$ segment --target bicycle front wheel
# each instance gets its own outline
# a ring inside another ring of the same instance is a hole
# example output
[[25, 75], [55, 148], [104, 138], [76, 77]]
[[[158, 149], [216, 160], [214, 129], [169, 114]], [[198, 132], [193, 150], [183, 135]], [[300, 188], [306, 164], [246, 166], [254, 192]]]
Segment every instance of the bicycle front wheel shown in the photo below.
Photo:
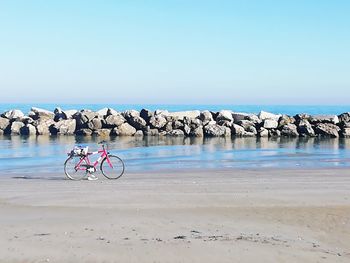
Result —
[[123, 175], [125, 167], [123, 161], [118, 157], [114, 155], [109, 155], [105, 158], [102, 160], [100, 168], [102, 173], [106, 178], [111, 179], [117, 179], [121, 177]]
[[77, 156], [71, 156], [65, 161], [64, 166], [64, 170], [66, 177], [72, 180], [80, 180], [86, 176], [86, 168], [85, 170], [83, 166], [82, 168], [82, 164], [86, 164], [86, 161], [84, 160], [81, 162], [79, 166], [77, 166], [81, 160], [81, 157]]

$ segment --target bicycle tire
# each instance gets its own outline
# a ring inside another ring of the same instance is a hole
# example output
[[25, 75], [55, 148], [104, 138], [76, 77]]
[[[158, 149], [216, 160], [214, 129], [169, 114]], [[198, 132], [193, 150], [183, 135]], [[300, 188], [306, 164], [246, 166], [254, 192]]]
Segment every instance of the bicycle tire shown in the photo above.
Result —
[[125, 170], [125, 166], [123, 161], [118, 156], [112, 155], [108, 155], [108, 159], [109, 158], [111, 162], [113, 167], [110, 167], [109, 163], [107, 161], [107, 157], [104, 158], [101, 163], [100, 168], [101, 171], [104, 176], [109, 179], [115, 179], [113, 180], [120, 178], [123, 174]]
[[[77, 181], [82, 179], [87, 175], [87, 171], [85, 170], [76, 170], [75, 167], [77, 163], [81, 160], [81, 157], [72, 155], [73, 156], [68, 157], [64, 164], [64, 170], [65, 174], [68, 179]], [[83, 163], [86, 163], [85, 159], [84, 161], [83, 159]]]

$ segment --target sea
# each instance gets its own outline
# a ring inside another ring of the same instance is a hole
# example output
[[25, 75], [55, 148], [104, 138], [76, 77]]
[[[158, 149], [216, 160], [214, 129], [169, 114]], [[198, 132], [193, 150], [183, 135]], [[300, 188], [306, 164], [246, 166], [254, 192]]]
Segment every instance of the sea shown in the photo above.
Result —
[[[122, 158], [126, 167], [126, 173], [174, 171], [208, 170], [253, 169], [286, 168], [290, 169], [327, 168], [350, 168], [350, 139], [341, 138], [337, 139], [315, 138], [196, 138], [162, 137], [110, 137], [107, 143], [110, 152]], [[70, 151], [75, 145], [88, 146], [92, 152], [99, 149], [100, 137], [56, 136], [0, 136], [0, 175], [18, 175], [49, 174], [56, 175], [61, 174], [64, 178], [63, 165]], [[19, 109], [26, 114], [33, 106], [53, 111], [57, 107], [64, 109], [85, 109], [98, 110], [108, 106], [118, 111], [133, 109], [139, 110], [146, 108], [151, 110], [164, 109], [169, 111], [202, 110], [218, 111], [224, 109], [240, 112], [257, 113], [262, 110], [274, 113], [293, 115], [300, 113], [308, 113], [313, 115], [324, 114], [339, 114], [345, 112], [350, 112], [350, 106], [334, 106], [266, 105], [178, 105], [86, 104], [38, 104], [34, 105], [22, 104], [0, 104], [0, 113], [12, 109]]]

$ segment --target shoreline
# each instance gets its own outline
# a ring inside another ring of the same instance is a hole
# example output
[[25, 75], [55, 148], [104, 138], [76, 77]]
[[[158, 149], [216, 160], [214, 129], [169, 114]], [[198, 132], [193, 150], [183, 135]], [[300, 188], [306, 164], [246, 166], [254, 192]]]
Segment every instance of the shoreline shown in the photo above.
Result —
[[350, 258], [350, 251], [348, 247], [350, 240], [350, 169], [318, 169], [306, 170], [272, 169], [270, 170], [236, 170], [228, 171], [144, 173], [127, 174], [117, 181], [106, 180], [73, 182], [66, 180], [49, 180], [41, 179], [31, 180], [7, 178], [0, 177], [0, 209], [1, 215], [0, 262], [46, 261], [55, 262], [192, 262], [256, 262], [262, 260], [270, 262], [348, 262]]

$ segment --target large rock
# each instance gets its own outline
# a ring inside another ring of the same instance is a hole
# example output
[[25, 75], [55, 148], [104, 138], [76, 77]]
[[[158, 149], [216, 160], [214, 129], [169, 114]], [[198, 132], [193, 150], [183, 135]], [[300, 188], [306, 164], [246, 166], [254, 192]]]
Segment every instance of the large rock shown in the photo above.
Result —
[[37, 133], [37, 131], [35, 127], [31, 124], [28, 124], [20, 128], [20, 134], [23, 135], [36, 135]]
[[104, 108], [97, 111], [97, 113], [102, 117], [104, 117], [108, 115], [109, 108]]
[[257, 130], [255, 126], [249, 126], [245, 129], [246, 131], [246, 132], [256, 135], [257, 135]]
[[295, 122], [295, 118], [288, 115], [282, 115], [279, 120], [278, 123], [278, 127], [282, 127], [288, 124], [294, 124]]
[[70, 109], [72, 110], [64, 110], [63, 112], [65, 115], [67, 120], [68, 119], [72, 119], [73, 117], [78, 111], [74, 109]]
[[122, 114], [127, 120], [132, 117], [140, 116], [140, 112], [136, 110], [127, 110], [123, 112], [122, 113]]
[[316, 134], [321, 136], [330, 137], [336, 138], [339, 137], [339, 133], [340, 129], [339, 127], [333, 124], [329, 123], [320, 123], [315, 126], [315, 130]]
[[157, 116], [152, 117], [149, 122], [150, 122], [151, 127], [159, 129], [163, 128], [166, 124], [167, 122], [166, 118], [160, 115], [155, 115]]
[[178, 117], [174, 116], [163, 116], [166, 118], [167, 122], [182, 121], [184, 120], [179, 120]]
[[184, 124], [183, 121], [177, 121], [179, 120], [172, 122], [173, 128], [174, 129], [183, 129], [184, 128]]
[[307, 120], [307, 121], [309, 120], [311, 116], [310, 115], [305, 113], [300, 113], [302, 114], [298, 114], [294, 116], [294, 118], [296, 121], [297, 122], [301, 121], [302, 120]]
[[44, 109], [33, 107], [32, 106], [31, 111], [33, 114], [34, 112], [34, 116], [28, 116], [34, 119], [34, 120], [43, 119], [54, 119], [55, 114], [52, 112]]
[[254, 114], [246, 113], [236, 112], [232, 112], [232, 115], [235, 123], [238, 124], [238, 122], [245, 120], [247, 120], [249, 117], [250, 116]]
[[190, 136], [195, 137], [203, 137], [204, 135], [203, 128], [204, 127], [200, 126], [199, 127], [192, 129], [190, 133]]
[[114, 128], [121, 125], [126, 122], [126, 119], [120, 114], [117, 114], [113, 115], [109, 115], [105, 120], [105, 124], [107, 128]]
[[310, 121], [310, 123], [315, 125], [319, 123], [326, 123], [337, 124], [339, 123], [339, 119], [337, 115], [314, 115], [316, 116], [311, 116]]
[[35, 122], [31, 117], [25, 116], [21, 118], [18, 120], [22, 122], [26, 125], [27, 124], [33, 124], [34, 126]]
[[311, 125], [308, 121], [307, 119], [300, 119], [300, 121], [298, 123], [297, 129], [300, 136], [304, 137], [308, 136], [313, 137], [315, 136], [315, 132]]
[[294, 124], [291, 123], [287, 124], [282, 127], [281, 134], [282, 136], [291, 137], [298, 137], [299, 135], [298, 131], [297, 130], [297, 126]]
[[258, 116], [260, 120], [264, 121], [265, 120], [270, 119], [268, 120], [273, 120], [278, 121], [281, 116], [281, 114], [275, 114], [263, 111], [261, 111]]
[[136, 133], [136, 129], [134, 127], [127, 123], [124, 123], [118, 127], [114, 128], [111, 133], [112, 135], [123, 136], [131, 136], [135, 134]]
[[235, 124], [239, 124], [237, 123], [243, 120], [246, 120], [250, 114], [246, 113], [234, 112], [232, 112], [232, 116]]
[[61, 108], [57, 107], [56, 109], [55, 107], [54, 114], [55, 114], [54, 119], [56, 122], [62, 120], [70, 119], [73, 118], [73, 114], [74, 115], [79, 111], [75, 110], [67, 110], [63, 111]]
[[245, 130], [242, 126], [235, 124], [233, 124], [231, 130], [233, 135], [240, 137], [240, 136], [244, 136], [245, 132]]
[[87, 128], [91, 129], [92, 130], [97, 130], [101, 129], [103, 125], [103, 121], [105, 121], [100, 117], [99, 116], [94, 118], [89, 122], [87, 124]]
[[177, 137], [178, 136], [184, 136], [184, 132], [182, 130], [176, 129], [177, 130], [173, 130], [167, 133], [168, 135]]
[[144, 135], [147, 136], [158, 136], [159, 134], [159, 133], [158, 129], [153, 129], [149, 126], [148, 125], [144, 131]]
[[173, 130], [173, 123], [171, 122], [167, 122], [167, 124], [165, 126], [165, 131], [169, 133], [170, 132]]
[[338, 116], [339, 121], [343, 123], [348, 122], [350, 122], [350, 112], [345, 112], [347, 113], [343, 113]]
[[247, 131], [249, 129], [251, 129], [251, 127], [255, 127], [255, 125], [252, 121], [246, 120], [241, 120], [237, 122], [235, 122], [235, 123], [241, 126]]
[[269, 129], [274, 129], [278, 127], [278, 121], [273, 119], [265, 119], [263, 125], [264, 128]]
[[221, 126], [217, 124], [209, 124], [204, 127], [204, 132], [205, 136], [212, 137], [229, 137], [231, 136], [231, 132], [230, 128], [223, 126]]
[[25, 125], [23, 123], [18, 121], [14, 121], [13, 123], [12, 121], [11, 128], [11, 135], [20, 135], [21, 128]]
[[183, 122], [183, 123], [187, 125], [192, 129], [202, 126], [202, 121], [199, 119], [198, 118], [194, 118], [184, 117]]
[[63, 113], [66, 117], [66, 119], [72, 119], [74, 115], [79, 111], [73, 109], [71, 110], [67, 110], [63, 111]]
[[99, 117], [100, 116], [96, 113], [91, 111], [83, 110], [85, 111], [77, 112], [77, 113], [73, 115], [73, 117], [76, 121], [77, 128], [80, 129], [84, 128], [88, 128], [88, 123], [94, 119], [95, 117]]
[[107, 115], [107, 116], [112, 115], [119, 115], [120, 113], [112, 108], [108, 108]]
[[217, 124], [222, 125], [224, 125], [230, 127], [234, 120], [232, 115], [232, 111], [227, 110], [223, 110], [219, 112], [216, 118], [216, 120]]
[[213, 121], [213, 117], [210, 111], [206, 110], [204, 112], [203, 110], [200, 114], [199, 119], [202, 121], [203, 125], [207, 125], [210, 121]]
[[50, 132], [49, 127], [55, 123], [53, 120], [49, 119], [42, 119], [35, 121], [35, 124], [37, 131], [38, 136], [39, 135], [46, 135], [50, 134]]
[[144, 130], [146, 128], [147, 124], [145, 120], [139, 116], [125, 116], [129, 124], [138, 130]]
[[140, 113], [140, 117], [144, 119], [148, 124], [150, 120], [154, 115], [153, 111], [151, 111], [147, 109], [142, 109]]
[[54, 110], [54, 120], [55, 122], [66, 119], [66, 117], [61, 108], [57, 107]]
[[350, 128], [343, 128], [341, 131], [341, 136], [346, 138], [350, 138]]
[[184, 134], [187, 136], [189, 136], [191, 132], [191, 129], [189, 125], [185, 124], [183, 128]]
[[154, 113], [154, 116], [164, 116], [164, 117], [169, 115], [169, 112], [166, 110], [157, 109]]
[[193, 118], [198, 118], [200, 115], [200, 111], [196, 110], [192, 111], [188, 111], [174, 112], [170, 112], [165, 116], [173, 117], [179, 120], [183, 120], [185, 117], [195, 119]]
[[248, 115], [247, 120], [248, 120], [252, 122], [256, 125], [261, 124], [262, 120], [261, 121], [257, 115], [253, 115], [253, 114], [249, 116]]
[[342, 124], [342, 128], [350, 128], [350, 122], [343, 122]]
[[269, 135], [269, 131], [266, 129], [262, 127], [258, 130], [258, 136], [261, 137], [268, 137]]
[[5, 130], [9, 127], [10, 123], [9, 119], [1, 117], [0, 118], [0, 129], [4, 131]]
[[76, 120], [74, 119], [70, 119], [68, 120], [62, 120], [53, 124], [49, 127], [50, 133], [54, 135], [58, 134], [65, 135], [72, 135], [75, 133], [76, 127]]
[[14, 110], [10, 110], [3, 113], [1, 116], [10, 120], [20, 119], [20, 118], [24, 117], [24, 115], [22, 111], [15, 109]]
[[125, 111], [123, 114], [128, 123], [132, 126], [137, 130], [143, 130], [145, 129], [147, 125], [146, 121], [142, 118], [140, 116], [140, 112], [139, 112], [135, 110], [127, 110], [129, 111]]

